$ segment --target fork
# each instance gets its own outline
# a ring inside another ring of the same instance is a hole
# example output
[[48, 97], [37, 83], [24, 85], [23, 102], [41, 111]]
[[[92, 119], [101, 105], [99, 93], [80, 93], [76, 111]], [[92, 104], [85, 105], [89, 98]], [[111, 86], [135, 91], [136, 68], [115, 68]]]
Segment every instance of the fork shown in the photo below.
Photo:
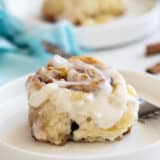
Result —
[[[124, 76], [127, 82], [133, 86], [136, 90], [140, 98], [144, 100], [145, 102], [140, 105], [139, 118], [140, 121], [143, 121], [151, 119], [156, 119], [154, 118], [160, 117], [160, 79], [156, 78], [155, 76], [144, 73], [140, 73], [132, 71], [127, 71], [123, 70], [122, 72], [121, 70], [122, 75]], [[151, 86], [153, 87], [150, 87]]]
[[160, 117], [160, 108], [156, 107], [156, 106], [151, 104], [144, 101], [142, 101], [144, 102], [140, 104], [139, 119], [140, 122], [145, 123], [146, 120], [151, 120], [156, 119]]

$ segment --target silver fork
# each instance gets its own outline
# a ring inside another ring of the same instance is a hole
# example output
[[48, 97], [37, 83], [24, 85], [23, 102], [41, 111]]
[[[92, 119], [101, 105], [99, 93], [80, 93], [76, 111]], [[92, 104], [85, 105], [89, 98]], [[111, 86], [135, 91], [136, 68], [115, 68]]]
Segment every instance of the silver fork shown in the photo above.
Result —
[[125, 70], [121, 71], [122, 74], [125, 78], [127, 82], [133, 86], [136, 90], [140, 98], [144, 100], [144, 101], [145, 102], [140, 104], [139, 119], [141, 121], [149, 120], [150, 119], [154, 119], [160, 117], [160, 79], [159, 79], [154, 76], [148, 74], [135, 72], [133, 71], [123, 71]]
[[160, 118], [160, 108], [156, 107], [156, 106], [151, 104], [144, 101], [140, 104], [139, 117], [139, 121], [145, 123], [146, 120], [151, 120], [155, 119]]
[[66, 58], [69, 58], [71, 55], [64, 51], [54, 44], [47, 41], [42, 41], [42, 44], [45, 50], [50, 53], [54, 55], [58, 55]]

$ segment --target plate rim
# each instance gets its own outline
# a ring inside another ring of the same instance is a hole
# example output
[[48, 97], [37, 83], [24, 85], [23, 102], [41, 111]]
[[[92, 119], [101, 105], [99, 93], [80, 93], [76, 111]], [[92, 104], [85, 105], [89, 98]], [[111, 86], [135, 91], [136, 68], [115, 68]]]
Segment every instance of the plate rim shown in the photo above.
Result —
[[[115, 153], [117, 154], [111, 155], [97, 155], [99, 156], [91, 155], [75, 157], [68, 156], [66, 157], [62, 155], [52, 155], [45, 153], [39, 153], [32, 151], [27, 150], [17, 147], [12, 144], [6, 142], [0, 139], [0, 149], [1, 151], [1, 147], [5, 147], [7, 149], [12, 150], [16, 153], [20, 153], [25, 154], [32, 156], [44, 158], [51, 158], [61, 160], [86, 160], [90, 159], [95, 160], [98, 158], [98, 159], [113, 158], [121, 158], [119, 157], [134, 155], [143, 152], [148, 152], [152, 150], [150, 149], [154, 149], [159, 146], [160, 146], [160, 140], [154, 142], [148, 145], [142, 147], [125, 153], [126, 152]], [[0, 87], [0, 92], [6, 89], [7, 88], [24, 83], [24, 82], [29, 75], [31, 75], [32, 74], [28, 74], [24, 76], [23, 76], [4, 85]], [[147, 74], [140, 72], [134, 72], [137, 73], [149, 76]], [[124, 71], [124, 72], [129, 70], [121, 70]]]

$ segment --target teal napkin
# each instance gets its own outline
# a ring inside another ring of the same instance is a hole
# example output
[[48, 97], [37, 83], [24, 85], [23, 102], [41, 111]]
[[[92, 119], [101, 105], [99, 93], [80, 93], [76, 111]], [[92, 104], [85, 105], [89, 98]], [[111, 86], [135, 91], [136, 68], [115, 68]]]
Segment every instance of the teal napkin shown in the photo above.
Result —
[[1, 5], [0, 10], [0, 84], [1, 84], [27, 73], [35, 71], [38, 67], [47, 63], [47, 61], [54, 55], [49, 54], [44, 48], [42, 44], [43, 40], [54, 44], [66, 52], [75, 55], [79, 55], [84, 53], [79, 47], [76, 41], [74, 34], [74, 27], [69, 22], [65, 21], [58, 23], [49, 29], [45, 29], [45, 28], [37, 30], [38, 29], [30, 29], [26, 26], [20, 21], [8, 14], [6, 10]]

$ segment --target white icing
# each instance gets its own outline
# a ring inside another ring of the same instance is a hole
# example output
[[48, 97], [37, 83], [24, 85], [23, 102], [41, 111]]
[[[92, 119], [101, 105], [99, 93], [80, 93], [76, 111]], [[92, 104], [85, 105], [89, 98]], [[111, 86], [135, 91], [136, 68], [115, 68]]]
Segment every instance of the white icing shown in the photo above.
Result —
[[64, 58], [60, 56], [57, 55], [56, 54], [52, 60], [52, 63], [55, 64], [53, 65], [58, 67], [61, 66], [62, 68], [62, 66], [66, 67], [64, 66], [68, 67], [72, 64], [70, 63]]
[[[112, 78], [115, 85], [117, 89], [113, 90], [108, 79], [105, 78], [105, 83], [103, 83], [101, 87], [96, 92], [92, 92], [88, 93], [83, 92], [65, 88], [65, 85], [71, 84], [75, 84], [75, 85], [89, 82], [67, 82], [64, 80], [57, 81], [53, 83], [48, 84], [41, 88], [40, 90], [34, 91], [29, 95], [29, 104], [33, 107], [38, 107], [42, 105], [45, 101], [49, 100], [56, 108], [57, 112], [67, 112], [71, 118], [73, 120], [80, 124], [84, 121], [89, 117], [98, 125], [102, 128], [109, 128], [119, 121], [126, 110], [127, 103], [137, 103], [136, 98], [128, 94], [126, 87], [126, 83], [122, 76], [116, 71], [110, 68], [108, 68], [106, 72], [104, 77], [110, 77]], [[99, 69], [100, 74], [104, 74]], [[59, 65], [62, 62], [58, 62]]]
[[[115, 93], [109, 92], [107, 91], [106, 87], [101, 89], [98, 91], [94, 93], [84, 93], [79, 91], [75, 91], [64, 88], [59, 88], [58, 84], [54, 83], [52, 83], [45, 86], [38, 91], [33, 91], [29, 97], [29, 102], [32, 107], [38, 107], [48, 100], [56, 106], [57, 106], [57, 110], [60, 112], [65, 112], [69, 113], [70, 117], [74, 120], [79, 123], [83, 122], [87, 117], [91, 117], [94, 121], [98, 125], [103, 128], [108, 128], [112, 126], [117, 122], [119, 121], [126, 109], [127, 99], [127, 95], [126, 88], [125, 84], [118, 86], [118, 87]], [[77, 93], [85, 95], [84, 96], [84, 98], [78, 100], [75, 98]]]

